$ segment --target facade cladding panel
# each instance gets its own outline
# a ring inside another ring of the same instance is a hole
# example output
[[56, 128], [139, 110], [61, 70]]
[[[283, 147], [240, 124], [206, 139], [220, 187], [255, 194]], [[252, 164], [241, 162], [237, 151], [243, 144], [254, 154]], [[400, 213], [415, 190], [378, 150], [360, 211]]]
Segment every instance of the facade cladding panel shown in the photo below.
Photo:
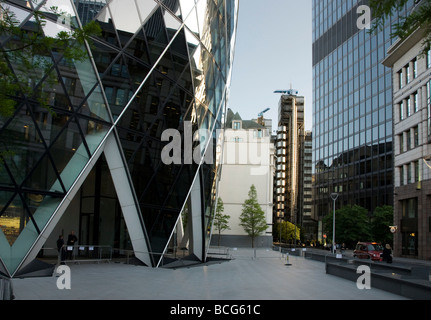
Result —
[[[233, 56], [239, 0], [182, 0], [40, 1], [25, 1], [13, 0], [5, 3], [21, 22], [21, 29], [32, 31], [32, 14], [35, 9], [45, 15], [46, 23], [43, 32], [51, 36], [67, 26], [61, 18], [47, 12], [52, 5], [71, 15], [71, 24], [75, 27], [96, 19], [102, 30], [102, 35], [92, 39], [87, 58], [81, 61], [68, 60], [56, 52], [41, 52], [33, 59], [50, 63], [48, 69], [33, 65], [31, 75], [24, 67], [18, 54], [7, 50], [18, 46], [14, 38], [1, 38], [2, 60], [19, 80], [31, 83], [33, 91], [16, 93], [17, 106], [12, 116], [0, 116], [0, 149], [2, 160], [0, 164], [0, 272], [7, 276], [17, 276], [31, 263], [82, 186], [89, 184], [91, 173], [102, 158], [116, 190], [134, 251], [143, 253], [141, 260], [147, 265], [158, 266], [178, 224], [182, 224], [181, 213], [188, 212], [194, 229], [190, 237], [191, 252], [201, 260], [206, 260], [205, 251], [209, 243], [218, 172], [215, 152], [217, 140], [216, 130], [221, 128], [226, 106]], [[200, 159], [191, 163], [184, 161], [169, 164], [162, 160], [162, 151], [172, 141], [163, 139], [162, 134], [169, 129], [177, 130], [181, 136], [182, 155], [186, 154], [187, 126], [188, 122], [194, 135], [193, 151], [198, 148]], [[49, 97], [48, 106], [40, 106], [37, 97], [43, 94]], [[213, 161], [200, 161], [211, 152]], [[100, 188], [110, 183], [102, 181]]]
[[[314, 208], [317, 215], [321, 218], [332, 210], [332, 203], [329, 196], [332, 192], [338, 193], [337, 207], [356, 204], [365, 207], [370, 213], [378, 206], [393, 205], [392, 79], [390, 69], [384, 67], [381, 63], [388, 49], [394, 41], [391, 37], [391, 25], [399, 19], [393, 16], [380, 31], [371, 34], [367, 28], [359, 28], [357, 23], [363, 13], [358, 11], [359, 5], [367, 5], [368, 1], [359, 0], [325, 1], [313, 0], [313, 138]], [[414, 5], [414, 0], [407, 2], [404, 10], [400, 12], [399, 17], [408, 14]]]

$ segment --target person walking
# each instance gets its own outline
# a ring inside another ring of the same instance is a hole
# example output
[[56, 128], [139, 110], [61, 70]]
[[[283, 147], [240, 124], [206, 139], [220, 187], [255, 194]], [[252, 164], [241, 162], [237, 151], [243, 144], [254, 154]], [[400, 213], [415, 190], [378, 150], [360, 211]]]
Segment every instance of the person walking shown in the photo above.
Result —
[[73, 254], [74, 246], [75, 245], [77, 244], [78, 240], [77, 236], [74, 233], [74, 231], [70, 231], [72, 232], [68, 235], [67, 245], [68, 249], [68, 258], [71, 259]]

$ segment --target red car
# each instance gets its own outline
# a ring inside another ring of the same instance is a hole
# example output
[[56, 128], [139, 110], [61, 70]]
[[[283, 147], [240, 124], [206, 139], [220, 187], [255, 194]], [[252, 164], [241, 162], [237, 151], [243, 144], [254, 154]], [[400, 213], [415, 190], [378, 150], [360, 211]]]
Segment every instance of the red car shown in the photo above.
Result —
[[383, 252], [383, 247], [380, 243], [372, 242], [358, 242], [354, 251], [353, 252], [353, 257], [357, 258], [366, 259], [370, 259], [370, 258], [375, 261], [382, 261], [381, 255]]

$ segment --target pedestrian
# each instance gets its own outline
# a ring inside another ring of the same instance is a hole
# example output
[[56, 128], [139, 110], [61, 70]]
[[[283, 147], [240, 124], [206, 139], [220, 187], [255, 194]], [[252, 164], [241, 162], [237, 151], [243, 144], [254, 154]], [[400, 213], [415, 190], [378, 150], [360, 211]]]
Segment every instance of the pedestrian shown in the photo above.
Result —
[[382, 254], [383, 260], [384, 261], [386, 261], [388, 263], [392, 263], [392, 255], [391, 257], [392, 251], [391, 246], [388, 244], [387, 243], [384, 249]]
[[344, 252], [346, 249], [345, 243], [342, 243], [341, 248], [341, 253], [344, 254]]
[[60, 264], [65, 264], [65, 255], [66, 257], [64, 246], [64, 240], [62, 235], [60, 235], [57, 241], [57, 245], [58, 253], [60, 261]]
[[70, 231], [72, 232], [68, 235], [67, 246], [67, 250], [69, 260], [70, 259], [72, 258], [72, 254], [74, 249], [74, 245], [76, 245], [78, 241], [78, 239], [76, 235], [75, 236], [74, 231]]

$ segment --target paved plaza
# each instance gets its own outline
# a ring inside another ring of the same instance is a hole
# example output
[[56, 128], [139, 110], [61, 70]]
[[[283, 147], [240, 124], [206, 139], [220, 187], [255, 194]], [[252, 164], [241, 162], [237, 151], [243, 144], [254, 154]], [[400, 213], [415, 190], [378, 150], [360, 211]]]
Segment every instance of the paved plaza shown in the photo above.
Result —
[[122, 263], [93, 263], [71, 264], [71, 289], [57, 289], [57, 276], [41, 278], [13, 279], [13, 285], [15, 300], [364, 300], [406, 300], [405, 298], [377, 289], [359, 290], [354, 282], [326, 274], [324, 263], [290, 255], [288, 260], [278, 252], [270, 249], [239, 249], [231, 250], [232, 260], [219, 263], [173, 269], [162, 268], [156, 269]]

